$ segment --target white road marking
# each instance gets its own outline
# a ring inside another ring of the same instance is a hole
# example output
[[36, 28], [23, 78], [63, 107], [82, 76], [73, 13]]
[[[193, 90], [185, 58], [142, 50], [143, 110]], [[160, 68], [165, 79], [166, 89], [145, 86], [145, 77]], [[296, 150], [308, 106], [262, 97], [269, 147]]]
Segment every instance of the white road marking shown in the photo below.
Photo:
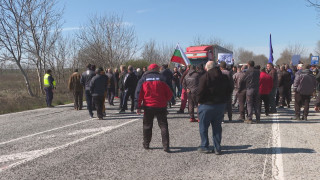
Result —
[[269, 153], [268, 155], [270, 147], [271, 136], [268, 141], [267, 149], [265, 157], [264, 168], [263, 167], [262, 179], [265, 179], [264, 175], [265, 176], [266, 167], [268, 159], [268, 158]]
[[88, 139], [91, 138], [98, 136], [107, 132], [121, 127], [134, 122], [138, 121], [140, 119], [133, 119], [133, 120], [120, 124], [121, 125], [114, 126], [111, 128], [107, 128], [101, 131], [96, 133], [79, 139], [69, 143], [57, 147], [45, 149], [37, 151], [39, 153], [35, 153], [34, 151], [29, 153], [25, 153], [8, 156], [1, 156], [0, 158], [3, 157], [3, 159], [0, 159], [0, 163], [2, 161], [7, 161], [11, 159], [14, 159], [14, 157], [22, 157], [26, 158], [22, 160], [9, 165], [8, 166], [0, 167], [0, 173], [4, 171], [20, 165], [38, 158], [49, 154], [55, 152], [55, 151], [63, 149], [75, 144], [79, 143]]
[[82, 121], [75, 123], [60, 127], [55, 128], [48, 130], [32, 134], [25, 136], [24, 136], [14, 139], [8, 141], [2, 142], [0, 144], [1, 145], [9, 143], [20, 140], [31, 137], [42, 134], [56, 130], [57, 130], [68, 127], [83, 123], [90, 121], [92, 121], [92, 119], [90, 119], [88, 120]]
[[272, 131], [272, 154], [272, 179], [281, 180], [285, 179], [284, 178], [284, 174], [283, 163], [281, 148], [280, 126], [279, 119], [279, 114], [274, 114], [273, 118]]
[[[55, 128], [40, 132], [24, 136], [18, 138], [3, 142], [0, 142], [0, 145], [2, 145], [13, 142], [27, 138], [42, 134], [53, 131], [61, 129], [72, 126], [84, 123], [90, 121], [94, 121], [94, 119], [88, 119], [90, 120], [86, 120], [71, 124], [68, 125]], [[120, 117], [121, 119], [130, 118], [136, 118], [140, 116], [137, 115], [133, 115], [135, 116], [117, 116]], [[111, 116], [116, 114], [109, 114], [106, 116], [114, 119], [116, 118], [118, 117], [115, 117]]]
[[69, 137], [70, 136], [81, 134], [96, 132], [101, 131], [107, 130], [113, 128], [113, 126], [109, 126], [105, 127], [97, 128], [87, 129], [77, 130], [71, 133], [68, 133]]

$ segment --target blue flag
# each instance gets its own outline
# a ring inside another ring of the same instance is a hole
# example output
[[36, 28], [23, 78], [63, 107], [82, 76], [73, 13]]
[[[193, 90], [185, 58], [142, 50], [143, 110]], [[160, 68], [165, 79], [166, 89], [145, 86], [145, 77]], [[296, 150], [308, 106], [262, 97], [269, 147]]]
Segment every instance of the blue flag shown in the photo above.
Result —
[[274, 58], [273, 57], [273, 51], [271, 37], [271, 32], [270, 35], [270, 51], [268, 63], [273, 63]]

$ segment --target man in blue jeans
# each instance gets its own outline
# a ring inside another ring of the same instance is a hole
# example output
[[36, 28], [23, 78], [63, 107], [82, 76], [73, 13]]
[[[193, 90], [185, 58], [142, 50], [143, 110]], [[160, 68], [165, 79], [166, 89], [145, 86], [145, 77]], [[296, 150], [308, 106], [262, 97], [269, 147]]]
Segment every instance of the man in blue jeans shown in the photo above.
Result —
[[224, 111], [226, 107], [226, 104], [232, 92], [232, 87], [227, 76], [227, 75], [222, 74], [221, 70], [216, 67], [215, 66], [213, 61], [209, 61], [206, 66], [207, 73], [200, 78], [198, 91], [197, 96], [199, 104], [198, 111], [200, 121], [199, 124], [199, 128], [201, 140], [201, 144], [199, 148], [198, 147], [198, 152], [203, 153], [208, 153], [213, 152], [209, 148], [208, 129], [211, 123], [212, 126], [213, 140], [213, 151], [216, 155], [221, 155], [221, 149], [222, 129], [221, 124], [223, 120], [224, 116]]

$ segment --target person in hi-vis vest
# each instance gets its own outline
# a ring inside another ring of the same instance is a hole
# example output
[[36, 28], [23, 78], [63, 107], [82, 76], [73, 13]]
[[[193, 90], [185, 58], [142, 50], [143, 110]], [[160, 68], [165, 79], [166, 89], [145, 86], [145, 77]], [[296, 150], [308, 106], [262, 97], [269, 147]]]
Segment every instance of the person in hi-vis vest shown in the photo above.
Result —
[[44, 89], [46, 93], [46, 99], [47, 107], [55, 107], [52, 105], [53, 93], [53, 89], [57, 88], [56, 87], [56, 83], [54, 79], [51, 74], [52, 72], [49, 68], [46, 72], [45, 76], [44, 77]]

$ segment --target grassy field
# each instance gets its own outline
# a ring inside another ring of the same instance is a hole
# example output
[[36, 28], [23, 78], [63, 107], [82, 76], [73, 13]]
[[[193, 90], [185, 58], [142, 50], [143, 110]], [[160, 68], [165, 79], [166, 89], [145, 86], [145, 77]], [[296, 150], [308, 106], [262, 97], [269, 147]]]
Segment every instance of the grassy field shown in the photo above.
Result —
[[[44, 107], [46, 107], [45, 98], [45, 94], [42, 94], [38, 86], [37, 77], [35, 72], [29, 71], [28, 74], [30, 77], [30, 81], [32, 89], [36, 96], [32, 97], [28, 95], [23, 76], [21, 74], [18, 70], [5, 70], [0, 73], [0, 114], [10, 113], [12, 112], [16, 112]], [[57, 88], [54, 94], [53, 105], [61, 105], [73, 102], [72, 93], [69, 92], [67, 88], [67, 79], [71, 73], [66, 73], [66, 78], [57, 83]], [[54, 73], [53, 76], [56, 80]]]

